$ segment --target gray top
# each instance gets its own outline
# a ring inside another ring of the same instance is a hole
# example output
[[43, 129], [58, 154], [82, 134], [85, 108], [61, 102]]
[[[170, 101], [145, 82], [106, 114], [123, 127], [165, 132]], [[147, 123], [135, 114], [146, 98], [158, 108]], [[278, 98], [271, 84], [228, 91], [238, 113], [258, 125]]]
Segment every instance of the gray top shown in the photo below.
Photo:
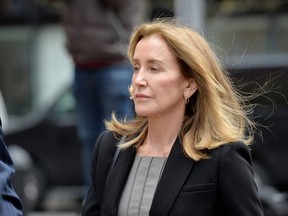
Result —
[[136, 155], [134, 162], [127, 181], [119, 204], [118, 211], [118, 216], [134, 216], [139, 215], [143, 216], [148, 215], [157, 185], [161, 176], [163, 170], [167, 159], [166, 157], [141, 157]]

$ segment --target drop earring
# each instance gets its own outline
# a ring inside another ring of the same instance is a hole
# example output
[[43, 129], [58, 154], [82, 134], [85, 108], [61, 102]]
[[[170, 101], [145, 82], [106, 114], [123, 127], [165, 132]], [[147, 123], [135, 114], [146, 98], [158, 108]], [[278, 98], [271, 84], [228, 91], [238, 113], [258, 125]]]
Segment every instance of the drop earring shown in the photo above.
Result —
[[189, 97], [185, 95], [184, 94], [185, 103], [188, 104], [189, 102]]
[[128, 91], [130, 95], [129, 97], [131, 100], [134, 99], [133, 88], [133, 87], [134, 86], [130, 85], [126, 88], [128, 88]]

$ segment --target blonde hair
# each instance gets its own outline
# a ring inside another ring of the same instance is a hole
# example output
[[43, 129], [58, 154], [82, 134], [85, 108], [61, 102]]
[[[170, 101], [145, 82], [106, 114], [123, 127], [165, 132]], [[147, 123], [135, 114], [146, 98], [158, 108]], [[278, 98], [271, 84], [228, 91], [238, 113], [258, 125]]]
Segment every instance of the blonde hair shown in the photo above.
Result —
[[[184, 153], [190, 158], [196, 160], [204, 159], [208, 157], [203, 150], [216, 148], [222, 145], [230, 142], [241, 141], [249, 145], [253, 139], [254, 122], [249, 119], [249, 110], [245, 108], [243, 100], [234, 88], [233, 84], [214, 53], [208, 42], [198, 33], [190, 28], [180, 24], [174, 20], [167, 21], [158, 21], [150, 23], [145, 23], [136, 28], [131, 36], [128, 51], [128, 57], [131, 61], [138, 42], [143, 38], [152, 35], [158, 35], [164, 39], [176, 57], [184, 77], [187, 78], [192, 78], [196, 81], [198, 89], [196, 93], [190, 98], [189, 102], [186, 106], [185, 116], [179, 136], [183, 146]], [[123, 135], [128, 135], [128, 141], [121, 145], [124, 148], [132, 146], [137, 147], [142, 144], [147, 134], [147, 118], [138, 116], [131, 120], [118, 121], [113, 113], [111, 121], [106, 122], [107, 129]]]

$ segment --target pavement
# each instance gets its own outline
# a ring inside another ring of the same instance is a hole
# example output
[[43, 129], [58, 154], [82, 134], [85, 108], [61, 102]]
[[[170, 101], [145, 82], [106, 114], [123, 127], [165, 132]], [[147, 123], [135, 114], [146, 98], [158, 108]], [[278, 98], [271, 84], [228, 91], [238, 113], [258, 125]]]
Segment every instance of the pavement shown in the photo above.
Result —
[[81, 209], [82, 205], [82, 201], [79, 197], [83, 196], [83, 188], [70, 188], [64, 187], [66, 188], [56, 188], [50, 191], [47, 195], [42, 205], [41, 210], [37, 211], [30, 212], [25, 214], [25, 216], [80, 216]]

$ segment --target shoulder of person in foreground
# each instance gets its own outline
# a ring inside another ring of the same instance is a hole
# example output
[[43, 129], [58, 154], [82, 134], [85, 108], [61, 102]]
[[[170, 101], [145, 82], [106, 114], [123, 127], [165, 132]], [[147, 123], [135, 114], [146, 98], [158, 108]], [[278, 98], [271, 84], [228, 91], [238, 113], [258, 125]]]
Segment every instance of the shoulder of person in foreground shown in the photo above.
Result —
[[224, 215], [236, 215], [234, 216], [246, 215], [263, 216], [263, 210], [261, 202], [259, 197], [258, 190], [256, 183], [254, 179], [254, 174], [252, 166], [252, 160], [250, 150], [248, 146], [241, 142], [232, 142], [234, 143], [229, 143], [222, 146], [217, 149], [219, 156], [218, 176], [219, 182], [218, 181], [219, 189], [219, 202]]
[[4, 141], [4, 135], [1, 124], [1, 118], [0, 120], [0, 194], [1, 192], [0, 201], [0, 215], [4, 215], [19, 216], [23, 215], [22, 210], [22, 204], [12, 185], [11, 180], [12, 176], [14, 175], [15, 171], [13, 164], [13, 162], [9, 154]]

